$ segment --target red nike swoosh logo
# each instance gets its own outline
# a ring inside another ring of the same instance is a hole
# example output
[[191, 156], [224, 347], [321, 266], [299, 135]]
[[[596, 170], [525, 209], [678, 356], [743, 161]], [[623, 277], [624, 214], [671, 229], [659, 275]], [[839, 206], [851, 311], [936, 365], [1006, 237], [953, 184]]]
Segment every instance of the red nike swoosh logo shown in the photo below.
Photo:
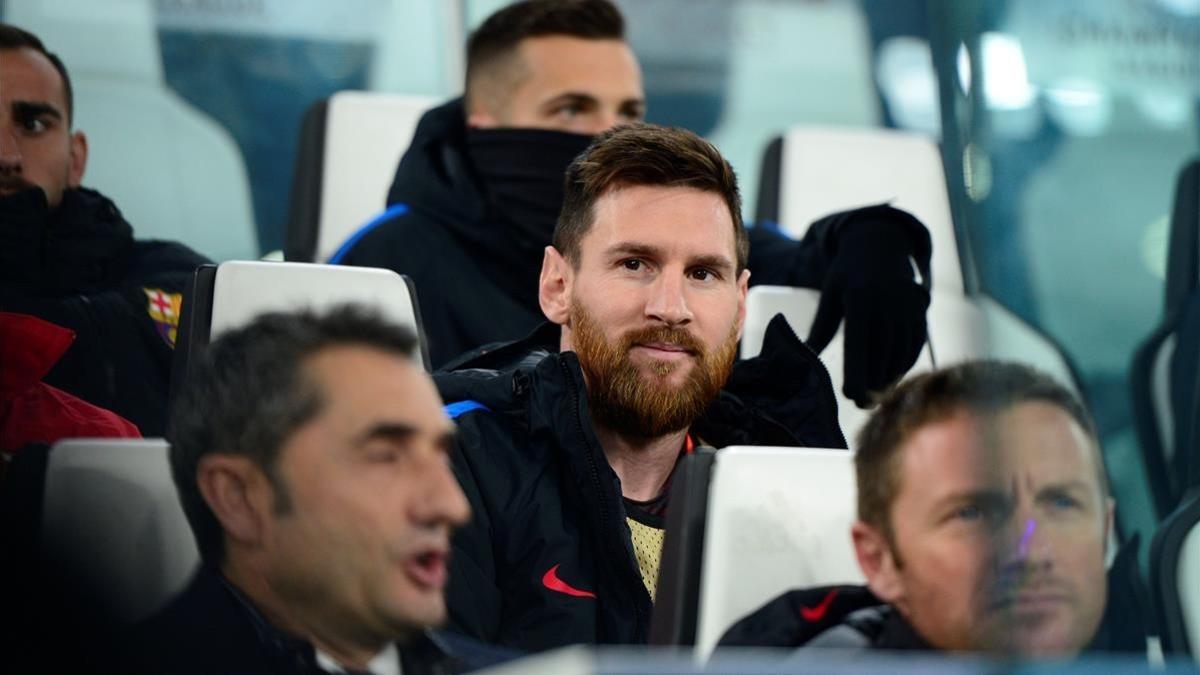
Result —
[[823, 618], [839, 591], [835, 589], [828, 592], [819, 604], [814, 607], [807, 607], [801, 606], [800, 611], [803, 618], [809, 622], [818, 622]]
[[596, 598], [595, 593], [575, 588], [571, 586], [557, 576], [557, 571], [560, 565], [556, 564], [546, 572], [542, 579], [542, 583], [547, 589], [575, 597]]

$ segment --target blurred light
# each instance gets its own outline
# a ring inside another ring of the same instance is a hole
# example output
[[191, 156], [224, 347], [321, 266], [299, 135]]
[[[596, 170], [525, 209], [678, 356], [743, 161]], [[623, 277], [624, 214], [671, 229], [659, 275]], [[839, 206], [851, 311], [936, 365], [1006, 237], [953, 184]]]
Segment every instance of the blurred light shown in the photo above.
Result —
[[1180, 16], [1186, 17], [1193, 16], [1200, 16], [1200, 0], [1157, 0], [1158, 4], [1168, 11]]
[[876, 58], [876, 77], [891, 114], [897, 125], [902, 128], [925, 132], [940, 137], [941, 130], [937, 83], [928, 42], [911, 36], [899, 36], [886, 39], [879, 47]]
[[1047, 112], [1054, 121], [1068, 133], [1075, 136], [1087, 137], [1101, 135], [1108, 127], [1113, 114], [1113, 104], [1111, 95], [1101, 84], [1092, 80], [1080, 78], [1066, 78], [1056, 82], [1045, 90]]
[[1134, 96], [1134, 101], [1138, 108], [1148, 121], [1160, 128], [1168, 130], [1177, 130], [1185, 127], [1190, 124], [1191, 116], [1191, 102], [1187, 96], [1172, 92], [1146, 92]]
[[1169, 216], [1164, 215], [1147, 225], [1143, 232], [1140, 244], [1142, 262], [1148, 272], [1157, 279], [1162, 280], [1166, 277], [1170, 223]]
[[[1019, 41], [1013, 36], [995, 32], [987, 32], [980, 35], [980, 45], [982, 54], [983, 86], [986, 104], [989, 108], [1003, 110], [1018, 110], [1031, 106], [1036, 99], [1037, 91], [1029, 82], [1027, 65]], [[969, 91], [971, 83], [970, 59], [964, 44], [958, 52], [958, 67], [960, 83], [965, 91]]]
[[993, 181], [992, 167], [989, 154], [974, 143], [968, 143], [963, 152], [963, 160], [964, 186], [969, 197], [976, 202], [982, 202], [990, 193]]

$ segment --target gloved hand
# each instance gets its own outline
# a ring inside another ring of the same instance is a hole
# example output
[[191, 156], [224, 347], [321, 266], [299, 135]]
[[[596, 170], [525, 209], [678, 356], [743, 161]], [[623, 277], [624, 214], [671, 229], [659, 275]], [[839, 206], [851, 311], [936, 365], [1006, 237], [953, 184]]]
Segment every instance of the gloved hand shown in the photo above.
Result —
[[[912, 215], [890, 207], [883, 206], [864, 210], [847, 222], [841, 223], [834, 235], [832, 261], [822, 287], [820, 302], [806, 343], [818, 353], [828, 345], [844, 316], [844, 394], [862, 408], [872, 405], [874, 396], [890, 386], [910, 369], [918, 357], [926, 339], [926, 313], [929, 303], [931, 245], [928, 232]], [[921, 281], [914, 270], [914, 262], [921, 275]]]

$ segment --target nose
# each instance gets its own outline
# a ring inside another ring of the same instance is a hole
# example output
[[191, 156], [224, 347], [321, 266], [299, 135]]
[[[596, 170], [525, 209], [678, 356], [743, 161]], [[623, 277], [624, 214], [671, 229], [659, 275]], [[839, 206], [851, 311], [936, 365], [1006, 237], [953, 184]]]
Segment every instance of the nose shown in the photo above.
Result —
[[1042, 524], [1034, 516], [1026, 514], [1013, 518], [1003, 538], [1001, 556], [1005, 567], [1031, 568], [1048, 566], [1052, 562], [1048, 534]]
[[19, 145], [11, 123], [0, 123], [0, 172], [7, 174], [21, 172], [22, 160]]
[[615, 110], [601, 110], [595, 112], [589, 121], [587, 128], [582, 132], [592, 135], [597, 135], [606, 131], [620, 124], [621, 118]]
[[653, 283], [649, 290], [650, 296], [647, 300], [645, 311], [647, 318], [659, 321], [670, 326], [685, 326], [693, 320], [693, 314], [688, 305], [685, 290], [685, 284], [681, 275], [677, 275], [663, 272]]
[[440, 457], [431, 461], [432, 465], [424, 477], [422, 483], [425, 487], [421, 496], [415, 503], [416, 519], [430, 525], [440, 525], [456, 527], [466, 524], [471, 516], [470, 506], [457, 480], [446, 462]]

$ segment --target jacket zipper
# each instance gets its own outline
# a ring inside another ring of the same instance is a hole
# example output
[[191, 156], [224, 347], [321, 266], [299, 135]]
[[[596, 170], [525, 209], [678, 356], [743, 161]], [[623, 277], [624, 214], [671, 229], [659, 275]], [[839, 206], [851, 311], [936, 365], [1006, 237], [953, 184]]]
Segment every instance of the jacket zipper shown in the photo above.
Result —
[[[583, 444], [587, 451], [585, 455], [593, 485], [596, 491], [597, 496], [601, 502], [600, 527], [605, 536], [606, 546], [612, 548], [612, 534], [609, 530], [606, 498], [595, 457], [595, 450], [590, 443], [583, 425], [582, 417], [580, 413], [580, 403], [577, 383], [567, 364], [559, 360], [559, 366], [570, 385], [569, 390], [572, 404], [572, 408], [576, 429]], [[635, 618], [634, 635], [642, 633], [640, 629], [644, 621], [642, 608], [635, 598], [634, 602]], [[618, 551], [617, 559], [627, 558], [625, 548], [621, 547]], [[638, 573], [638, 584], [642, 582]]]

